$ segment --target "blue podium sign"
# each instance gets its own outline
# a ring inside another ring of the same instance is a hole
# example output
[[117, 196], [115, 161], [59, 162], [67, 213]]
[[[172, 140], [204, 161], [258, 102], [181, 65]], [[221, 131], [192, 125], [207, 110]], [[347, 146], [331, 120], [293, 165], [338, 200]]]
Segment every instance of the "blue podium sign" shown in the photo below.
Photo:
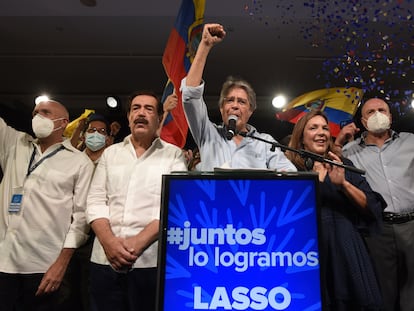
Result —
[[163, 176], [163, 190], [161, 224], [162, 232], [159, 247], [159, 280], [157, 296], [157, 311], [214, 310], [321, 310], [322, 301], [321, 292], [318, 236], [317, 177], [313, 174], [291, 174], [282, 175], [262, 173], [248, 174], [228, 173], [224, 174], [176, 175], [172, 174]]

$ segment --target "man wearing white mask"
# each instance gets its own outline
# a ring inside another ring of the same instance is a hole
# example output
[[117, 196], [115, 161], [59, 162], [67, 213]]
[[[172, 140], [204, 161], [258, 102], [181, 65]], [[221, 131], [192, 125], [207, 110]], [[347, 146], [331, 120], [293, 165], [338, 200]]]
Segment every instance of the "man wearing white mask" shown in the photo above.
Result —
[[[367, 131], [363, 132], [361, 137], [343, 146], [343, 155], [353, 161], [354, 165], [367, 171], [366, 177], [373, 190], [379, 192], [387, 202], [387, 206], [383, 214], [384, 225], [381, 235], [366, 239], [369, 248], [375, 265], [382, 290], [385, 311], [403, 310], [402, 311], [414, 310], [414, 300], [411, 296], [414, 292], [414, 134], [405, 132], [397, 133], [391, 129], [392, 118], [388, 104], [384, 100], [377, 98], [371, 98], [365, 102], [361, 109], [361, 121]], [[346, 139], [354, 136], [359, 130], [353, 122], [343, 128], [335, 141], [335, 145], [343, 145]]]
[[93, 170], [93, 165], [86, 155], [72, 146], [69, 141], [63, 139], [63, 132], [68, 123], [69, 115], [65, 107], [57, 101], [49, 100], [39, 103], [33, 110], [32, 127], [37, 139], [23, 132], [18, 131], [10, 127], [0, 117], [0, 164], [4, 174], [0, 187], [0, 300], [2, 304], [1, 310], [64, 310], [65, 306], [61, 304], [62, 282], [66, 269], [75, 249], [86, 241], [89, 228], [85, 218], [86, 195]]

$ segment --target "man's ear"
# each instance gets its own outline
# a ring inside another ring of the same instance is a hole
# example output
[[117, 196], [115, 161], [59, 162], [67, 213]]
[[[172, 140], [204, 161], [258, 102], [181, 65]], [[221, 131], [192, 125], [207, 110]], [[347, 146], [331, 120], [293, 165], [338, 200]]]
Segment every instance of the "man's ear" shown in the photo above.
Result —
[[69, 124], [69, 120], [65, 118], [61, 120], [63, 124], [62, 123], [62, 128], [65, 129], [66, 129], [67, 125]]

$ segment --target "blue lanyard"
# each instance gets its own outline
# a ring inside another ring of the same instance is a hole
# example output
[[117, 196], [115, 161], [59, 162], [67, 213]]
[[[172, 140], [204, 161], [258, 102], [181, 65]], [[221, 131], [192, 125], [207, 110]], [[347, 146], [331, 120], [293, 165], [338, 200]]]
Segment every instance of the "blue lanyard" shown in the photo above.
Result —
[[65, 148], [62, 144], [61, 146], [44, 157], [42, 158], [32, 166], [35, 157], [36, 151], [36, 147], [34, 148], [30, 161], [26, 177], [28, 177], [43, 161], [51, 157], [57, 153]]

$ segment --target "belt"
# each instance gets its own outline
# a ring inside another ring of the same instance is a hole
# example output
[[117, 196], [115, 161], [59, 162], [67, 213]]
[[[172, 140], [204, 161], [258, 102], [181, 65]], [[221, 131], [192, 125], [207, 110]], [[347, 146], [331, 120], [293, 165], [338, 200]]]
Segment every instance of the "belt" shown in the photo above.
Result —
[[396, 213], [387, 212], [383, 212], [383, 218], [384, 222], [395, 224], [398, 224], [407, 222], [411, 220], [414, 220], [414, 212], [406, 213], [402, 214]]

